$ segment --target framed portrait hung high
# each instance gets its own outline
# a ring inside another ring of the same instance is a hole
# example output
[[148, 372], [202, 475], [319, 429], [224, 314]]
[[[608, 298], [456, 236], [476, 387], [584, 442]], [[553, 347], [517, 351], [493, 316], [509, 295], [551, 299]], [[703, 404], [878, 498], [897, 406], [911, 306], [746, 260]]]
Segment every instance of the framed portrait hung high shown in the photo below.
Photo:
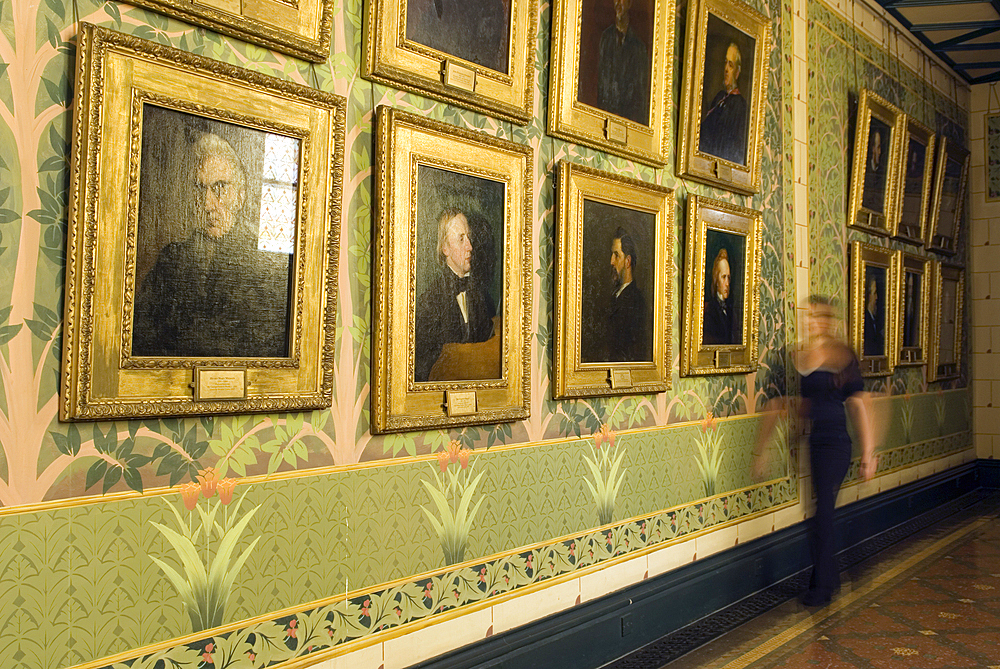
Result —
[[860, 357], [862, 377], [886, 376], [892, 374], [896, 364], [896, 338], [897, 290], [898, 252], [857, 241], [851, 242], [850, 343]]
[[762, 213], [732, 204], [691, 194], [688, 200], [688, 214], [686, 230], [687, 247], [685, 256], [684, 327], [681, 355], [681, 374], [685, 376], [746, 373], [758, 368], [759, 298]]
[[925, 237], [925, 228], [929, 206], [934, 169], [935, 133], [929, 128], [906, 115], [904, 125], [906, 131], [903, 140], [904, 146], [902, 156], [905, 160], [901, 167], [898, 201], [895, 211], [893, 233], [896, 238], [914, 244], [923, 246]]
[[518, 420], [529, 417], [530, 283], [532, 148], [382, 106], [377, 110], [377, 152], [376, 191], [378, 195], [375, 248], [372, 422], [374, 432], [388, 432]]
[[895, 191], [903, 147], [902, 137], [905, 132], [905, 117], [899, 109], [868, 90], [862, 90], [858, 103], [854, 149], [848, 209], [848, 225], [875, 234], [890, 235], [897, 199]]
[[132, 4], [154, 11], [271, 49], [320, 64], [329, 58], [334, 8], [334, 0], [134, 0]]
[[659, 167], [667, 162], [670, 118], [669, 102], [672, 92], [672, 64], [675, 3], [671, 0], [555, 0], [553, 7], [552, 44], [548, 130], [550, 135]]
[[518, 124], [526, 124], [533, 115], [534, 68], [537, 3], [526, 0], [371, 0], [365, 3], [363, 77]]
[[559, 164], [558, 183], [557, 244], [553, 396], [557, 399], [622, 394], [650, 394], [670, 389], [673, 257], [674, 190], [563, 161]]
[[679, 175], [745, 194], [757, 193], [760, 187], [761, 141], [771, 43], [771, 21], [741, 0], [691, 0], [688, 10], [686, 46], [684, 52], [684, 76], [677, 161]]
[[928, 288], [930, 277], [930, 260], [919, 256], [907, 253], [900, 253], [899, 272], [900, 287], [899, 285], [900, 309], [898, 315], [898, 333], [899, 348], [898, 365], [902, 366], [926, 364], [927, 358], [929, 331], [928, 319], [930, 300], [930, 292]]
[[308, 409], [329, 406], [332, 399], [332, 352], [335, 330], [336, 279], [345, 111], [344, 99], [84, 23], [78, 48], [65, 306], [61, 411], [63, 420]]
[[928, 382], [939, 381], [958, 377], [960, 373], [962, 346], [963, 309], [965, 289], [965, 277], [963, 268], [931, 260], [932, 267], [930, 293], [931, 322], [930, 347], [927, 378]]
[[945, 137], [941, 137], [938, 145], [932, 196], [927, 226], [926, 243], [928, 249], [941, 253], [951, 255], [956, 252], [959, 227], [961, 223], [966, 196], [969, 159], [969, 152], [954, 142]]

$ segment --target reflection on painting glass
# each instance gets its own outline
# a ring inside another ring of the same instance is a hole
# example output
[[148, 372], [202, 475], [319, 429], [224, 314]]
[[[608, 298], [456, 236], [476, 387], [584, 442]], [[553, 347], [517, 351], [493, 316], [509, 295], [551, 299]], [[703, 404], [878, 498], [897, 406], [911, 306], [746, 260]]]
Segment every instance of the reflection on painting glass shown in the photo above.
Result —
[[287, 357], [290, 353], [290, 310], [297, 196], [299, 139], [275, 136], [255, 129], [147, 104], [143, 106], [140, 184], [131, 354], [137, 356], [204, 357]]
[[652, 362], [652, 306], [654, 279], [655, 214], [585, 199], [583, 210], [583, 258], [581, 296], [581, 363], [618, 362]]
[[702, 104], [698, 151], [741, 165], [746, 165], [750, 116], [749, 112], [755, 61], [755, 39], [719, 17], [708, 13], [706, 47], [702, 88]]
[[917, 239], [920, 235], [920, 221], [923, 198], [923, 183], [926, 160], [926, 145], [911, 136], [908, 143], [907, 157], [900, 225], [902, 234]]
[[509, 74], [510, 16], [510, 2], [506, 0], [404, 0], [406, 9], [406, 38], [446, 54], [504, 74]]
[[704, 274], [705, 278], [702, 343], [706, 345], [741, 344], [743, 337], [743, 278], [746, 240], [744, 236], [712, 229], [706, 231], [705, 263]]
[[505, 191], [505, 183], [420, 164], [417, 173], [417, 213], [416, 301], [414, 333], [414, 382], [501, 379], [502, 292]]
[[922, 274], [915, 272], [907, 271], [905, 275], [904, 298], [904, 313], [902, 343], [902, 347], [915, 347], [920, 345], [920, 304]]
[[941, 283], [940, 324], [938, 355], [938, 361], [940, 365], [956, 364], [956, 325], [958, 282], [950, 279], [943, 279]]

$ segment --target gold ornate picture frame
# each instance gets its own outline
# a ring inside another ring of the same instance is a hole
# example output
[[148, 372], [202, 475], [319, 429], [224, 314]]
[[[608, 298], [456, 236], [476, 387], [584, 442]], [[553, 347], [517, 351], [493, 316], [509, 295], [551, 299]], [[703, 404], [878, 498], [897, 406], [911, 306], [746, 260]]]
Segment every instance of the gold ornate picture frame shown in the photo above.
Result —
[[667, 163], [670, 120], [669, 100], [672, 94], [673, 48], [675, 0], [635, 0], [619, 3], [602, 0], [556, 0], [553, 5], [552, 44], [548, 130], [550, 135], [658, 167]]
[[946, 137], [941, 137], [938, 145], [930, 213], [928, 220], [926, 236], [926, 245], [929, 250], [952, 256], [957, 250], [958, 233], [964, 211], [970, 156], [969, 152]]
[[762, 253], [761, 240], [762, 212], [693, 194], [689, 196], [686, 230], [687, 247], [685, 257], [684, 326], [681, 356], [681, 376], [748, 373], [758, 367], [760, 262]]
[[457, 0], [369, 0], [366, 4], [364, 25], [362, 77], [522, 125], [528, 123], [533, 115], [534, 69], [537, 4], [528, 0], [479, 0], [472, 2]]
[[565, 398], [664, 392], [670, 388], [673, 273], [674, 190], [563, 161], [559, 164], [558, 185], [557, 244], [553, 398]]
[[690, 0], [688, 11], [682, 101], [680, 109], [680, 138], [677, 155], [678, 174], [743, 194], [759, 192], [763, 120], [771, 49], [771, 20], [741, 0]]
[[377, 198], [372, 395], [373, 430], [379, 433], [520, 420], [530, 416], [529, 378], [531, 273], [532, 148], [382, 106], [377, 110]]
[[330, 53], [334, 0], [133, 0], [132, 4], [264, 47], [310, 61], [320, 63], [326, 61]]
[[965, 271], [957, 266], [931, 261], [932, 268], [930, 289], [931, 312], [931, 323], [930, 346], [927, 375], [928, 382], [939, 381], [955, 378], [960, 375], [963, 348], [962, 343], [963, 314], [965, 290]]
[[902, 159], [897, 191], [898, 197], [893, 216], [892, 233], [894, 237], [903, 241], [922, 246], [926, 237], [926, 225], [934, 173], [934, 150], [937, 136], [931, 129], [909, 116], [905, 116]]
[[310, 409], [331, 405], [345, 99], [84, 23], [80, 32], [74, 118], [60, 416], [65, 420]]
[[929, 334], [930, 283], [931, 279], [930, 262], [927, 258], [904, 252], [899, 252], [899, 284], [898, 291], [900, 308], [897, 319], [899, 349], [898, 366], [924, 365], [927, 361]]
[[899, 253], [894, 251], [854, 240], [851, 244], [851, 264], [850, 343], [860, 357], [862, 377], [891, 376], [896, 365], [897, 353], [896, 326]]
[[903, 145], [902, 138], [905, 133], [905, 117], [899, 109], [882, 98], [868, 90], [862, 90], [858, 104], [848, 210], [848, 225], [874, 234], [889, 235], [893, 232], [891, 228], [899, 198], [895, 191]]

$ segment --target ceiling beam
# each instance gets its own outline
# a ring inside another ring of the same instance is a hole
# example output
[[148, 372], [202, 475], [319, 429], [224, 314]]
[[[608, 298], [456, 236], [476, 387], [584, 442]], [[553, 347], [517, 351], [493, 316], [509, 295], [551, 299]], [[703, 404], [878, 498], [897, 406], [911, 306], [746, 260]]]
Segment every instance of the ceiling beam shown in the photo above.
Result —
[[938, 43], [936, 48], [940, 50], [953, 51], [962, 51], [960, 52], [995, 49], [1000, 49], [1000, 41], [994, 41], [990, 42], [981, 42], [973, 44], [963, 43], [954, 44]]
[[967, 4], [982, 4], [989, 0], [886, 0], [886, 2], [880, 3], [884, 7], [897, 9], [903, 7], [948, 6]]
[[991, 83], [996, 81], [1000, 81], [1000, 69], [998, 71], [988, 75], [985, 75], [969, 79], [969, 83], [973, 85], [987, 83]]
[[939, 30], [995, 30], [1000, 29], [1000, 20], [992, 20], [990, 21], [962, 21], [939, 23], [911, 24], [908, 28], [913, 32], [923, 32]]

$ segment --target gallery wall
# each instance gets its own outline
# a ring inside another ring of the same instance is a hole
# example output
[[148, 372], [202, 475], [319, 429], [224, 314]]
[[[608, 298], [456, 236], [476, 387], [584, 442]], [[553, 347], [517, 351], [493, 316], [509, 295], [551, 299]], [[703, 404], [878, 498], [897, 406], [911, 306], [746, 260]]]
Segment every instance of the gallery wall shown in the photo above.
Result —
[[[674, 178], [673, 167], [657, 170], [545, 135], [551, 5], [540, 5], [534, 66], [535, 116], [527, 126], [513, 125], [366, 81], [359, 76], [363, 6], [356, 0], [336, 4], [331, 58], [314, 66], [129, 6], [83, 0], [75, 5], [11, 0], [0, 9], [0, 330], [0, 603], [0, 664], [9, 667], [141, 667], [168, 658], [181, 668], [228, 661], [232, 667], [302, 666], [354, 651], [352, 666], [401, 666], [689, 561], [802, 518], [808, 490], [796, 449], [779, 439], [763, 481], [749, 475], [762, 402], [795, 386], [784, 363], [784, 348], [794, 339], [800, 248], [810, 249], [809, 289], [837, 294], [846, 271], [844, 216], [852, 93], [867, 85], [934, 127], [963, 138], [967, 121], [961, 108], [821, 1], [755, 4], [775, 21], [765, 110], [761, 193], [749, 198]], [[293, 414], [62, 424], [57, 415], [75, 42], [78, 19], [341, 95], [348, 99], [334, 400], [330, 410]], [[374, 109], [384, 104], [524, 144], [533, 148], [531, 418], [511, 424], [373, 437], [369, 421], [373, 213]], [[763, 211], [760, 367], [748, 375], [680, 378], [677, 373], [681, 324], [679, 300], [673, 305], [672, 390], [653, 396], [565, 401], [551, 400], [555, 214], [554, 169], [563, 159], [677, 189], [675, 275], [683, 277], [684, 204], [692, 192]], [[893, 395], [878, 403], [890, 427], [872, 494], [965, 458], [969, 443], [967, 383], [923, 384], [919, 372], [909, 370], [871, 388]], [[193, 616], [183, 593], [188, 571], [215, 561], [235, 576], [222, 611], [205, 619]], [[808, 161], [792, 160], [803, 133], [793, 124], [793, 19], [808, 17]], [[462, 552], [445, 555], [434, 526], [444, 517], [431, 488], [468, 496], [471, 513]], [[793, 184], [809, 168], [809, 240], [795, 240]], [[600, 513], [591, 488], [613, 476], [622, 486]], [[221, 528], [217, 535], [197, 530], [210, 512]], [[680, 47], [673, 58], [675, 90], [682, 80]], [[678, 115], [672, 103], [670, 134], [676, 138]], [[850, 61], [868, 63], [856, 77]]]

